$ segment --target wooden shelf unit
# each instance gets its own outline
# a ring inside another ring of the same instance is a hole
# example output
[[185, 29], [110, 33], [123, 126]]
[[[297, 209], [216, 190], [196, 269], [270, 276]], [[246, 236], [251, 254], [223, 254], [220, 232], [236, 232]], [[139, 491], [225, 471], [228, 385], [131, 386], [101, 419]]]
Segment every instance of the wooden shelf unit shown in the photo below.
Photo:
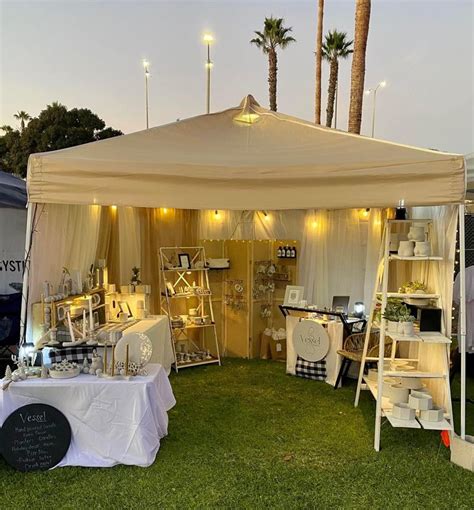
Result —
[[[200, 240], [199, 244], [204, 245], [208, 258], [230, 258], [230, 268], [223, 270], [209, 271], [211, 289], [216, 303], [222, 303], [216, 315], [216, 325], [221, 341], [221, 351], [224, 356], [251, 358], [260, 357], [261, 336], [266, 327], [285, 328], [285, 320], [279, 309], [279, 305], [283, 303], [286, 285], [296, 285], [298, 274], [298, 264], [300, 253], [300, 243], [294, 240]], [[255, 293], [259, 262], [267, 261], [286, 270], [289, 280], [280, 279], [279, 275], [275, 278], [258, 278], [259, 282], [265, 279], [275, 284], [275, 292]], [[231, 290], [229, 282], [241, 282], [243, 288], [241, 308], [230, 305], [229, 293]], [[296, 246], [297, 258], [277, 258], [278, 246]], [[261, 317], [261, 311], [266, 304], [271, 312], [271, 317]]]
[[[209, 277], [209, 270], [205, 267], [206, 261], [206, 255], [204, 247], [200, 246], [192, 247], [162, 247], [159, 251], [160, 277], [160, 286], [163, 291], [161, 297], [161, 311], [170, 318], [169, 322], [174, 356], [175, 360], [174, 367], [177, 373], [181, 368], [211, 364], [221, 364], [220, 352], [213, 307], [213, 296], [210, 288]], [[202, 324], [194, 324], [186, 323], [181, 326], [173, 326], [171, 319], [174, 315], [188, 315], [189, 308], [196, 308], [200, 316], [209, 316], [209, 322]], [[210, 353], [211, 358], [185, 361], [178, 360], [177, 344], [184, 345], [188, 353], [191, 349]], [[175, 267], [179, 254], [188, 254], [191, 264], [190, 268]], [[199, 287], [206, 290], [204, 294], [200, 294], [193, 292], [179, 292], [180, 287], [188, 288]]]

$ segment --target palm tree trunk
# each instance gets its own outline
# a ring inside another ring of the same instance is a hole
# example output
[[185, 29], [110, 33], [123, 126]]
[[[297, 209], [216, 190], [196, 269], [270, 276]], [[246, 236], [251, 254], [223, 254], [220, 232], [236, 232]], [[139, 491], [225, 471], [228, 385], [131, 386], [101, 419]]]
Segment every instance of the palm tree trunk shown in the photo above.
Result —
[[276, 99], [277, 95], [277, 52], [273, 49], [268, 52], [269, 72], [268, 76], [269, 90], [269, 96], [270, 110], [277, 111], [277, 103]]
[[354, 49], [351, 73], [351, 90], [349, 116], [348, 131], [354, 133], [360, 134], [361, 129], [362, 109], [364, 90], [366, 51], [369, 27], [371, 6], [371, 0], [356, 0], [355, 15], [355, 28]]
[[334, 113], [334, 109], [335, 97], [338, 79], [338, 59], [335, 55], [331, 60], [330, 67], [330, 72], [328, 90], [328, 94], [326, 114], [326, 127], [331, 127]]
[[316, 47], [315, 58], [316, 62], [315, 83], [315, 124], [321, 124], [321, 94], [322, 72], [322, 48], [323, 26], [324, 4], [324, 0], [318, 0], [317, 34], [316, 37]]

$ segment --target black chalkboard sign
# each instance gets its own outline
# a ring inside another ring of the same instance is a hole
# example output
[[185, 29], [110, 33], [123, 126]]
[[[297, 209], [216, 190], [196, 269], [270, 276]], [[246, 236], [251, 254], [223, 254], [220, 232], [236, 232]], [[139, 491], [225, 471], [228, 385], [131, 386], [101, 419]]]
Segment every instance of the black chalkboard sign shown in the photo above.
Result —
[[42, 404], [29, 404], [16, 410], [7, 417], [0, 431], [0, 450], [6, 461], [15, 468], [21, 471], [47, 470], [59, 463], [68, 450], [71, 440], [71, 430], [68, 420], [60, 411], [50, 405]]

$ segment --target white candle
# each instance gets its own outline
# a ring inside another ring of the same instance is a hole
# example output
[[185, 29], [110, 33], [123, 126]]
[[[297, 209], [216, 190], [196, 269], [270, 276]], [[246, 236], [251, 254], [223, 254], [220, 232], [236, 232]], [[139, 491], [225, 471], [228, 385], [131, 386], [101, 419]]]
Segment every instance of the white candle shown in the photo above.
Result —
[[71, 340], [71, 342], [75, 342], [75, 338], [73, 329], [71, 319], [70, 313], [71, 312], [67, 311], [67, 318], [68, 324]]
[[86, 338], [86, 311], [83, 307], [83, 313], [82, 330], [82, 337], [85, 338]]
[[94, 330], [94, 324], [92, 306], [92, 297], [90, 297], [89, 300], [89, 312], [90, 328], [90, 332], [93, 332]]

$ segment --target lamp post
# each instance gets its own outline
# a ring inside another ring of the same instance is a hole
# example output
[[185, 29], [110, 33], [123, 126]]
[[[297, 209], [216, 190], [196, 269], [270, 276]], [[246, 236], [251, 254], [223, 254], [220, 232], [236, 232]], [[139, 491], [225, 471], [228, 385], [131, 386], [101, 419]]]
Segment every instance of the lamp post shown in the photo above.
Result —
[[375, 88], [373, 89], [369, 89], [365, 92], [367, 95], [373, 92], [373, 97], [372, 118], [372, 127], [371, 134], [372, 138], [374, 137], [375, 129], [375, 125], [376, 103], [376, 99], [377, 91], [380, 87], [383, 88], [387, 85], [386, 80], [379, 82]]
[[145, 79], [145, 99], [146, 121], [146, 129], [150, 128], [149, 127], [149, 110], [148, 89], [148, 82], [150, 74], [149, 71], [149, 62], [145, 59], [144, 58], [143, 63]]
[[206, 62], [207, 78], [207, 83], [206, 106], [206, 113], [209, 114], [210, 112], [210, 105], [211, 83], [211, 70], [213, 66], [210, 56], [210, 46], [214, 39], [211, 33], [206, 33], [203, 38], [204, 43], [207, 45], [207, 58]]

